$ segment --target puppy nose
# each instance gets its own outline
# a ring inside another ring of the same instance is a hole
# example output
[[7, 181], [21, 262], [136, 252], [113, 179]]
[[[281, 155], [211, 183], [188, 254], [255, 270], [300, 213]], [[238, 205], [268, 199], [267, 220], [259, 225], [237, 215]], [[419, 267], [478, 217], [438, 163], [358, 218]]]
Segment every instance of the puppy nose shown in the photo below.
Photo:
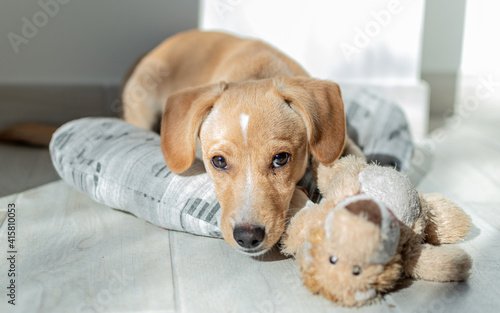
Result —
[[254, 248], [260, 245], [264, 239], [265, 235], [265, 228], [260, 226], [252, 226], [254, 225], [246, 226], [239, 225], [234, 228], [233, 236], [238, 245], [244, 248], [249, 249]]

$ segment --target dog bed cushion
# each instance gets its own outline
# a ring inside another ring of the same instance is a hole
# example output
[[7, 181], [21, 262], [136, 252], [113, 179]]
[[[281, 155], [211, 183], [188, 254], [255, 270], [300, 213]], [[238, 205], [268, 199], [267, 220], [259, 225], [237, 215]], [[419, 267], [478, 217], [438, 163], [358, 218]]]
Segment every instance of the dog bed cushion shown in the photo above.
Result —
[[[221, 237], [220, 227], [221, 209], [214, 192], [214, 184], [208, 176], [201, 161], [197, 159], [189, 170], [180, 175], [173, 173], [166, 167], [160, 146], [160, 138], [158, 134], [140, 129], [116, 118], [83, 118], [65, 124], [56, 131], [50, 144], [51, 159], [56, 170], [63, 180], [98, 202], [119, 210], [125, 211], [161, 227], [212, 237]], [[375, 160], [384, 165], [396, 166], [404, 170], [408, 168], [413, 148], [405, 117], [399, 107], [393, 103], [386, 101], [371, 102], [368, 107], [363, 107], [361, 102], [345, 100], [348, 123], [348, 130], [355, 131], [353, 139], [362, 147], [369, 160]], [[320, 196], [313, 179], [312, 171], [307, 171], [299, 185], [305, 188], [313, 201], [318, 201]], [[390, 118], [380, 116], [379, 112], [390, 114]], [[369, 129], [368, 125], [377, 126], [377, 131]], [[379, 161], [369, 156], [384, 156]], [[384, 138], [379, 136], [387, 136], [392, 138]], [[379, 134], [378, 138], [372, 135]]]

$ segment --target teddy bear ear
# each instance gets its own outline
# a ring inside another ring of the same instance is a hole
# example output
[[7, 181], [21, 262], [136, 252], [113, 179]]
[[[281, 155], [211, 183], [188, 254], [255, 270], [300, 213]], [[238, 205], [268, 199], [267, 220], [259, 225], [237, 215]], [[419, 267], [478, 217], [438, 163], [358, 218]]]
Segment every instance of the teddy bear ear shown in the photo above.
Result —
[[378, 249], [370, 259], [370, 263], [375, 264], [387, 264], [394, 256], [399, 243], [400, 233], [400, 225], [398, 220], [385, 203], [366, 194], [360, 194], [345, 199], [337, 206], [344, 208], [351, 213], [355, 215], [362, 216], [368, 221], [373, 223], [380, 228], [381, 237]]
[[381, 222], [380, 226], [381, 232], [381, 243], [378, 252], [374, 255], [370, 261], [375, 264], [386, 264], [393, 258], [396, 253], [397, 248], [399, 243], [400, 235], [400, 222], [395, 216], [389, 208], [383, 204], [379, 204], [380, 206]]
[[360, 200], [352, 202], [345, 206], [345, 209], [349, 211], [355, 215], [360, 215], [366, 218], [370, 222], [371, 222], [381, 228], [382, 219], [382, 215], [381, 210], [379, 206], [376, 202], [371, 199], [360, 199]]

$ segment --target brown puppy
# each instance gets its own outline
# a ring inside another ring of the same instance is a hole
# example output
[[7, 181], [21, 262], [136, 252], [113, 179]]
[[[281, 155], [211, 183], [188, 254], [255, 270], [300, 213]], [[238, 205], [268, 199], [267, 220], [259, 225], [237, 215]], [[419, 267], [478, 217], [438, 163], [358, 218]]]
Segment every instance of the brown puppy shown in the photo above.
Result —
[[123, 92], [124, 116], [126, 121], [146, 129], [152, 129], [161, 114], [162, 149], [167, 165], [173, 172], [182, 173], [194, 163], [197, 138], [201, 140], [202, 158], [208, 173], [215, 183], [215, 191], [222, 209], [222, 235], [229, 244], [250, 255], [259, 255], [271, 248], [282, 235], [289, 205], [296, 184], [304, 174], [311, 153], [320, 163], [330, 164], [340, 156], [346, 142], [344, 109], [339, 87], [335, 83], [309, 78], [304, 70], [288, 57], [260, 41], [238, 38], [227, 34], [212, 32], [190, 31], [169, 38], [141, 59], [126, 83]]

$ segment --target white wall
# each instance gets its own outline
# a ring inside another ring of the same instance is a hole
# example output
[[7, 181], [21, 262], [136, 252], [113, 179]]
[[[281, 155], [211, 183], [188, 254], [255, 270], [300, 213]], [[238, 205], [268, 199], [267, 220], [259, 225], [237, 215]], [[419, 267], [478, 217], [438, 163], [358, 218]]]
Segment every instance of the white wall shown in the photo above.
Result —
[[422, 25], [424, 0], [361, 0], [352, 1], [338, 0], [275, 0], [271, 1], [261, 0], [246, 1], [242, 0], [202, 0], [202, 5], [200, 26], [205, 29], [213, 29], [229, 31], [241, 35], [259, 38], [272, 44], [296, 60], [314, 77], [331, 79], [340, 82], [344, 82], [383, 85], [417, 85], [420, 78], [420, 58]]
[[468, 75], [491, 74], [496, 76], [500, 76], [500, 36], [497, 34], [500, 29], [500, 20], [499, 16], [500, 10], [500, 2], [496, 0], [475, 0], [467, 2], [466, 20], [465, 27], [462, 66], [462, 73]]
[[469, 111], [477, 109], [477, 102], [485, 103], [489, 102], [495, 105], [499, 105], [500, 101], [500, 42], [498, 32], [500, 28], [500, 21], [498, 14], [500, 11], [500, 2], [497, 0], [474, 0], [467, 2], [465, 29], [464, 35], [463, 54], [461, 68], [461, 88], [457, 104], [457, 111], [461, 112], [460, 107], [466, 107]]
[[[38, 0], [32, 1], [0, 0], [0, 84], [118, 84], [127, 68], [138, 56], [154, 47], [165, 38], [179, 31], [197, 27], [198, 13], [198, 0]], [[45, 10], [38, 3], [49, 4]]]
[[[456, 73], [460, 66], [462, 53], [461, 51], [463, 36], [466, 0], [430, 0], [426, 2], [422, 56], [422, 73]], [[468, 0], [472, 2], [478, 0]]]

